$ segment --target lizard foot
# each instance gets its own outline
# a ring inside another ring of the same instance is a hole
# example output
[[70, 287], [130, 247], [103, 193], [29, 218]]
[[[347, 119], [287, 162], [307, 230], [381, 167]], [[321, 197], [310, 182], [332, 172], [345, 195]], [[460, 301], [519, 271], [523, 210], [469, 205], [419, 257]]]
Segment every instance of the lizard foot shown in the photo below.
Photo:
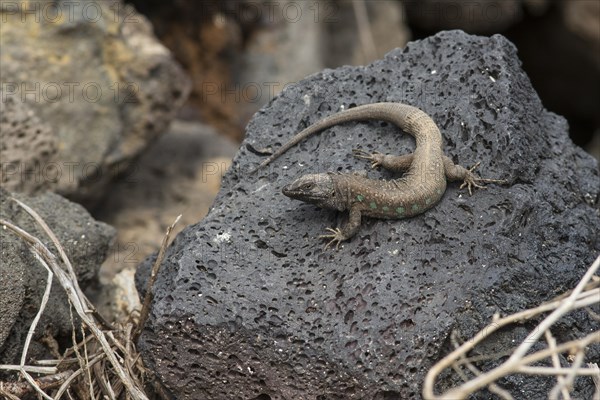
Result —
[[331, 232], [331, 234], [320, 235], [319, 238], [322, 239], [330, 239], [328, 243], [325, 245], [324, 250], [327, 250], [331, 245], [336, 244], [335, 247], [337, 251], [339, 248], [339, 246], [342, 241], [346, 240], [346, 238], [343, 234], [340, 228], [326, 228], [327, 231]]
[[487, 187], [481, 184], [485, 183], [507, 183], [507, 180], [495, 179], [488, 179], [479, 177], [476, 173], [472, 172], [481, 164], [478, 162], [467, 170], [463, 183], [461, 184], [460, 189], [467, 187], [469, 194], [472, 195], [472, 188], [485, 189]]
[[385, 155], [381, 153], [376, 151], [372, 153], [368, 153], [360, 149], [353, 149], [352, 151], [354, 156], [357, 158], [366, 160], [371, 162], [371, 168], [375, 168], [381, 165], [383, 161], [383, 159]]

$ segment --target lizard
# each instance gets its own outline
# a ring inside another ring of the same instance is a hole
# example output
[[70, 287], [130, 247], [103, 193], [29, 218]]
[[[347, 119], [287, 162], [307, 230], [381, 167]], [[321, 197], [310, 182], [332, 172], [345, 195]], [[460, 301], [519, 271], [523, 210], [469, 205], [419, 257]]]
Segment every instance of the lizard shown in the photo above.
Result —
[[415, 152], [405, 155], [391, 155], [378, 152], [369, 153], [356, 149], [352, 151], [357, 158], [369, 160], [372, 168], [381, 167], [394, 172], [405, 172], [400, 178], [389, 180], [378, 180], [366, 178], [366, 172], [339, 173], [335, 172], [305, 174], [282, 188], [283, 194], [288, 197], [310, 203], [322, 208], [349, 212], [348, 222], [342, 227], [326, 228], [329, 233], [318, 237], [329, 240], [325, 246], [325, 250], [334, 244], [338, 250], [340, 243], [353, 237], [359, 230], [363, 216], [384, 219], [393, 219], [408, 218], [423, 213], [438, 203], [446, 190], [447, 180], [452, 181], [464, 180], [459, 189], [466, 187], [472, 195], [472, 188], [485, 188], [484, 183], [507, 183], [503, 180], [482, 178], [473, 172], [479, 163], [468, 169], [456, 164], [443, 153], [441, 132], [430, 116], [418, 108], [402, 103], [383, 102], [357, 106], [326, 117], [299, 132], [251, 171], [251, 174], [271, 163], [291, 148], [308, 137], [333, 126], [352, 121], [379, 120], [390, 122], [415, 138], [416, 144]]

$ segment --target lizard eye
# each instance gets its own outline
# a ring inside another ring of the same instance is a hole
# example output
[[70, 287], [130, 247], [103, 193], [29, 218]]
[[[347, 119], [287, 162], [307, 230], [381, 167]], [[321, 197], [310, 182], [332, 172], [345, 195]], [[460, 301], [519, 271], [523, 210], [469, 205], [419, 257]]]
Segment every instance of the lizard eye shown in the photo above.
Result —
[[314, 182], [309, 182], [304, 185], [304, 189], [309, 190], [313, 189], [315, 185]]

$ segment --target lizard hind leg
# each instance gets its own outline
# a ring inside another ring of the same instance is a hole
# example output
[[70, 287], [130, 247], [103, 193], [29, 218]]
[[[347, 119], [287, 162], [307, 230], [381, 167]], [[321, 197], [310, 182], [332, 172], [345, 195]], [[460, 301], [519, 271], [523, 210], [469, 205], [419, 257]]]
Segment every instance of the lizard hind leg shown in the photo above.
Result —
[[448, 157], [444, 155], [444, 165], [447, 179], [452, 181], [463, 180], [460, 189], [467, 187], [469, 194], [472, 195], [473, 188], [485, 189], [487, 187], [483, 183], [495, 183], [504, 184], [508, 181], [501, 179], [494, 179], [482, 178], [473, 171], [480, 165], [480, 161], [468, 169], [456, 164]]

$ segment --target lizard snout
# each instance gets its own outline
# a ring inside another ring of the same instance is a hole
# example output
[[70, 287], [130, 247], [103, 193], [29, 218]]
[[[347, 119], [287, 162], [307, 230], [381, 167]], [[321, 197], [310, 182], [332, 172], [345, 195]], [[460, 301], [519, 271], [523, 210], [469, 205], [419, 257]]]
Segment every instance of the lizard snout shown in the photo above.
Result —
[[290, 197], [291, 197], [292, 191], [292, 186], [291, 184], [287, 184], [289, 185], [285, 185], [282, 189], [282, 192], [285, 196]]

